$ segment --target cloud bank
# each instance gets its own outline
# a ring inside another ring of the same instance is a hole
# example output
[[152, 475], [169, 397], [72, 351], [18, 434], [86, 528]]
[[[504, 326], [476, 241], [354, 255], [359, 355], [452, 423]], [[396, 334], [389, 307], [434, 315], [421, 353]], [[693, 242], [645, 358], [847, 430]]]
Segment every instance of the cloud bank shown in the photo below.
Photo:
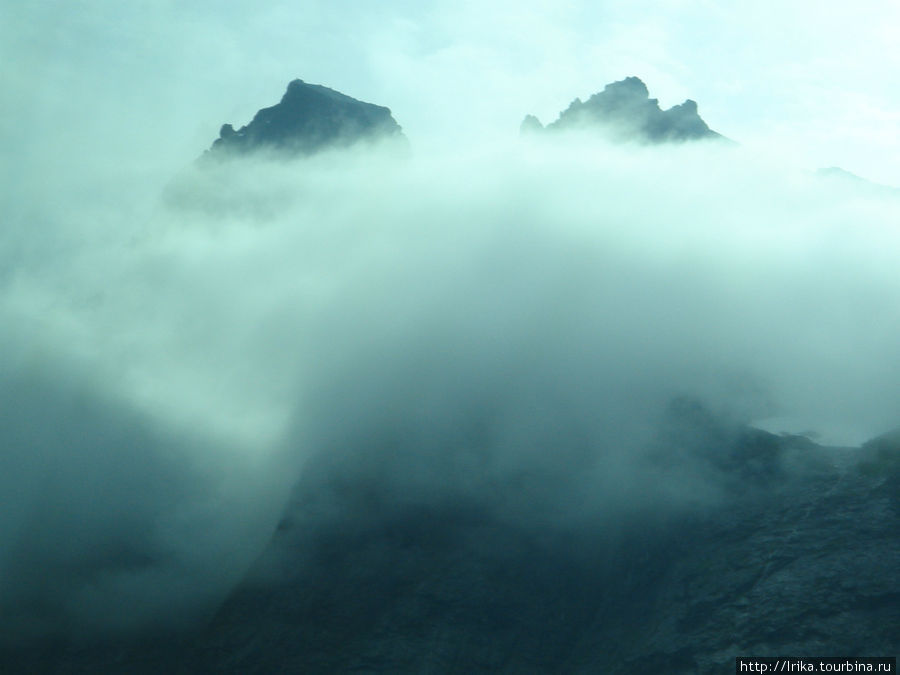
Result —
[[610, 520], [626, 513], [722, 498], [718, 477], [691, 465], [653, 474], [644, 454], [672, 397], [689, 394], [737, 422], [782, 415], [843, 428], [849, 440], [860, 441], [898, 424], [900, 305], [898, 199], [843, 181], [782, 169], [739, 149], [704, 144], [656, 147], [613, 146], [579, 137], [468, 148], [404, 159], [374, 150], [325, 154], [291, 164], [254, 160], [181, 172], [159, 197], [166, 160], [146, 171], [84, 160], [80, 182], [96, 189], [75, 189], [70, 181], [24, 178], [14, 218], [2, 234], [0, 412], [0, 482], [6, 506], [0, 518], [0, 610], [15, 626], [9, 641], [51, 636], [86, 637], [182, 627], [212, 612], [264, 546], [308, 460], [331, 461], [338, 475], [366, 474], [401, 501], [464, 500], [490, 495], [498, 485], [522, 485], [505, 514], [519, 522], [560, 522], [605, 512]]

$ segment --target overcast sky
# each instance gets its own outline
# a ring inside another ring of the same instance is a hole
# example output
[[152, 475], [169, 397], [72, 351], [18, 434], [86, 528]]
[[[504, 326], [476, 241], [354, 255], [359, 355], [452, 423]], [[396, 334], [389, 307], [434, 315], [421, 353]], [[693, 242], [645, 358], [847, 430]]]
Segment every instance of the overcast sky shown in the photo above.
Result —
[[245, 124], [257, 109], [275, 103], [293, 77], [329, 86], [360, 99], [389, 106], [416, 147], [515, 134], [526, 112], [550, 122], [575, 97], [586, 98], [609, 82], [634, 74], [642, 78], [664, 108], [694, 98], [709, 126], [740, 142], [812, 168], [837, 165], [875, 181], [900, 186], [900, 88], [897, 81], [900, 64], [900, 5], [890, 0], [826, 3], [803, 0], [758, 0], [751, 2], [648, 0], [621, 2], [506, 0], [487, 3], [455, 0], [408, 1], [308, 0], [302, 2], [198, 1], [187, 3], [164, 0], [121, 3], [102, 0], [21, 2], [4, 0], [0, 25], [0, 83], [5, 94], [1, 122], [8, 146], [42, 161], [32, 138], [35, 132], [74, 149], [91, 142], [99, 152], [159, 152], [173, 161], [190, 158], [209, 144], [223, 122]]

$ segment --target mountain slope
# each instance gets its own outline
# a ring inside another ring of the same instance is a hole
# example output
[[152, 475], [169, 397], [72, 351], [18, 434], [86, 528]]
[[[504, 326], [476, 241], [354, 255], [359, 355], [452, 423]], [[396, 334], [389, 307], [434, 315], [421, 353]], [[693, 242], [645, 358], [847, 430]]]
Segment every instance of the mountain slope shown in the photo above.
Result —
[[859, 451], [818, 446], [803, 437], [774, 435], [725, 422], [691, 400], [675, 400], [660, 426], [646, 466], [675, 474], [678, 464], [692, 464], [728, 490], [713, 502], [687, 508], [661, 499], [655, 506], [608, 513], [588, 510], [582, 517], [562, 516], [580, 472], [576, 466], [545, 496], [546, 518], [538, 521], [517, 517], [516, 500], [527, 499], [529, 478], [506, 474], [488, 496], [481, 491], [451, 494], [443, 487], [415, 497], [387, 477], [402, 469], [404, 458], [396, 455], [378, 475], [357, 471], [357, 458], [319, 457], [309, 465], [272, 543], [253, 571], [207, 626], [181, 640], [113, 648], [61, 649], [54, 655], [21, 652], [6, 662], [31, 669], [39, 657], [47, 672], [101, 672], [346, 673], [488, 673], [715, 673], [730, 672], [736, 656], [776, 654], [866, 656], [897, 654], [900, 619], [900, 541], [896, 535], [900, 526], [896, 435], [877, 439]]

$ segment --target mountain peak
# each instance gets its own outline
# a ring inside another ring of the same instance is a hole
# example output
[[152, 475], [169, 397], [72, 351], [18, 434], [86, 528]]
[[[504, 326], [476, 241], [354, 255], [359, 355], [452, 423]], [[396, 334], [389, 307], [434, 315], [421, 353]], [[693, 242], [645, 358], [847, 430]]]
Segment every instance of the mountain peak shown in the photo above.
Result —
[[596, 94], [593, 96], [608, 95], [619, 95], [623, 96], [640, 97], [645, 99], [649, 99], [649, 91], [645, 83], [639, 78], [635, 76], [629, 76], [622, 80], [607, 84], [601, 94]]
[[267, 150], [295, 156], [312, 154], [330, 147], [345, 147], [361, 141], [391, 138], [405, 141], [401, 128], [393, 118], [388, 108], [358, 100], [322, 85], [310, 84], [300, 79], [293, 79], [278, 104], [258, 111], [251, 122], [237, 130], [229, 123], [221, 127], [219, 137], [212, 145], [210, 153], [217, 155], [226, 152], [243, 154], [259, 150]]
[[[602, 91], [594, 94], [586, 101], [576, 98], [557, 120], [547, 125], [547, 131], [579, 129], [603, 131], [614, 140], [635, 140], [654, 143], [694, 140], [723, 137], [710, 129], [699, 115], [696, 101], [689, 99], [680, 104], [666, 110], [661, 109], [657, 99], [651, 98], [646, 84], [639, 77], [629, 76], [622, 80], [607, 84]], [[529, 116], [527, 131], [537, 131], [536, 118]], [[523, 130], [527, 127], [523, 121]]]

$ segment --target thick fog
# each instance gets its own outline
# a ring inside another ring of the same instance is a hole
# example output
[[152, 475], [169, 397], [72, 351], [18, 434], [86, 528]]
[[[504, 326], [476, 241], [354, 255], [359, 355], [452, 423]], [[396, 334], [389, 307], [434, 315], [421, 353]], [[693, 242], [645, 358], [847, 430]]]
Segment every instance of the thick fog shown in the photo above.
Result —
[[265, 546], [308, 459], [327, 457], [338, 473], [367, 476], [401, 501], [469, 500], [502, 492], [515, 502], [497, 508], [520, 523], [622, 518], [633, 512], [713, 504], [724, 497], [725, 478], [698, 466], [648, 461], [645, 450], [658, 445], [659, 420], [672, 397], [690, 395], [734, 422], [787, 417], [842, 443], [856, 443], [898, 425], [900, 393], [900, 201], [893, 193], [841, 178], [817, 176], [731, 146], [704, 144], [658, 147], [616, 146], [574, 135], [403, 157], [374, 147], [285, 163], [257, 158], [201, 168], [120, 156], [117, 167], [86, 156], [66, 179], [24, 172], [0, 237], [0, 495], [0, 606], [8, 642], [47, 636], [86, 637], [182, 627], [209, 615]]

